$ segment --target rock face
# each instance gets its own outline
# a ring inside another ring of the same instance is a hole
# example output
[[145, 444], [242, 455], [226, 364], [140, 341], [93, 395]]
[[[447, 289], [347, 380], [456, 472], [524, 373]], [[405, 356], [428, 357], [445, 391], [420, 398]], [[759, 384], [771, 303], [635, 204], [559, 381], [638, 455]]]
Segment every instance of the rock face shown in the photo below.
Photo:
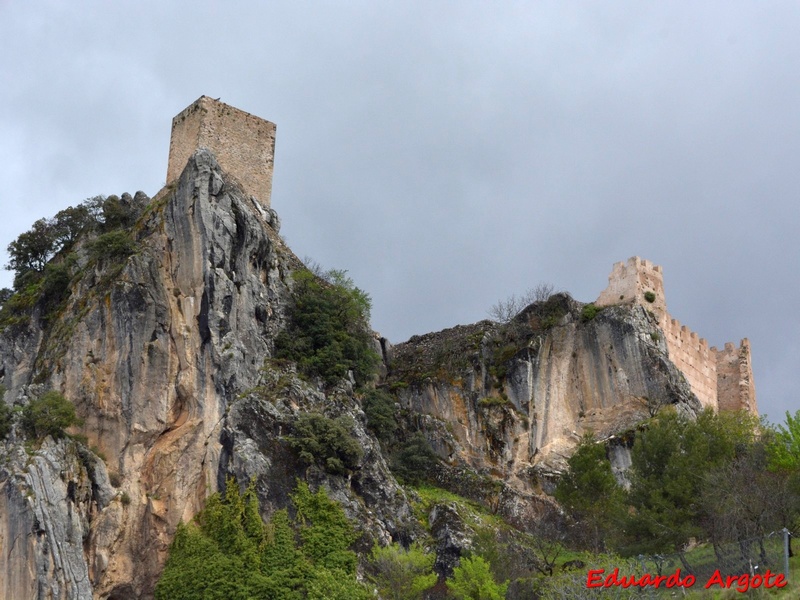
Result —
[[310, 471], [308, 477], [322, 483], [373, 536], [384, 541], [406, 527], [411, 515], [404, 494], [388, 472], [375, 440], [363, 430], [363, 416], [350, 388], [337, 391], [335, 400], [285, 372], [268, 399], [249, 392], [268, 383], [263, 361], [270, 356], [276, 331], [282, 328], [294, 270], [302, 266], [273, 229], [278, 220], [226, 177], [209, 151], [199, 150], [174, 185], [164, 189], [149, 203], [135, 228], [137, 251], [118, 266], [110, 259], [89, 263], [86, 248], [77, 251], [83, 274], [73, 281], [69, 304], [47, 328], [37, 312], [25, 326], [6, 329], [0, 336], [0, 372], [6, 400], [25, 404], [29, 384], [59, 391], [74, 403], [84, 424], [79, 428], [93, 454], [74, 441], [46, 442], [28, 456], [12, 436], [6, 444], [0, 482], [1, 572], [14, 574], [0, 582], [0, 597], [24, 600], [36, 598], [150, 598], [177, 523], [191, 519], [230, 475], [237, 475], [242, 486], [255, 477], [265, 514], [275, 506], [285, 506], [296, 476], [304, 471], [283, 437], [302, 410], [352, 415], [353, 434], [365, 450], [364, 464], [350, 480]]
[[0, 468], [0, 546], [0, 572], [4, 573], [0, 593], [5, 598], [59, 598], [92, 599], [92, 588], [84, 548], [91, 521], [101, 512], [115, 510], [109, 507], [114, 492], [109, 483], [103, 462], [77, 444], [62, 440], [56, 443], [49, 437], [34, 455], [30, 457], [20, 445], [6, 455], [7, 463]]
[[608, 307], [589, 319], [579, 303], [564, 295], [551, 298], [548, 306], [531, 306], [507, 326], [486, 322], [416, 337], [395, 346], [389, 379], [399, 390], [399, 399], [416, 417], [438, 455], [453, 464], [465, 466], [501, 482], [523, 496], [547, 489], [550, 478], [565, 468], [566, 460], [585, 433], [592, 431], [600, 440], [625, 433], [664, 404], [674, 404], [693, 414], [702, 408], [682, 375], [669, 360], [666, 344], [654, 316], [637, 304]]
[[[23, 406], [42, 391], [57, 390], [74, 403], [82, 423], [73, 433], [87, 438], [24, 443], [21, 432], [13, 429], [0, 451], [0, 599], [150, 599], [177, 525], [197, 514], [208, 496], [232, 481], [242, 487], [254, 482], [264, 516], [287, 505], [298, 476], [324, 487], [361, 529], [363, 551], [373, 542], [410, 541], [420, 536], [405, 493], [389, 471], [378, 441], [367, 431], [360, 401], [347, 379], [327, 391], [298, 377], [292, 364], [271, 360], [276, 334], [284, 328], [296, 270], [303, 266], [277, 235], [278, 217], [226, 175], [208, 150], [198, 150], [178, 178], [150, 201], [141, 193], [120, 202], [136, 207], [135, 252], [126, 257], [99, 256], [86, 241], [73, 252], [76, 268], [66, 303], [54, 317], [37, 304], [30, 319], [0, 332], [0, 383], [7, 390], [3, 401]], [[665, 403], [695, 414], [701, 406], [686, 380], [669, 359], [667, 340], [656, 316], [638, 303], [609, 306], [599, 311], [561, 294], [527, 308], [505, 326], [487, 321], [414, 338], [396, 347], [381, 339], [375, 343], [384, 362], [379, 386], [393, 392], [404, 426], [401, 437], [421, 430], [442, 460], [431, 475], [442, 486], [479, 501], [522, 528], [554, 507], [544, 494], [583, 434], [589, 431], [607, 441], [621, 480], [629, 457], [626, 433]], [[312, 411], [343, 423], [362, 451], [357, 463], [345, 473], [333, 474], [300, 458], [293, 439], [301, 416]], [[429, 515], [439, 574], [448, 575], [470, 543], [471, 531], [452, 506], [440, 505]], [[730, 381], [740, 382], [732, 361]]]

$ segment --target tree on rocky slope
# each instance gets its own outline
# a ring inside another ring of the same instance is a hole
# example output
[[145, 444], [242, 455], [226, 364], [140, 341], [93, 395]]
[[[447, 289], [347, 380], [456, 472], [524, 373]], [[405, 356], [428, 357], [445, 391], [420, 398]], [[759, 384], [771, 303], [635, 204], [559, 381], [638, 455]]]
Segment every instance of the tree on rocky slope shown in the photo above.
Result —
[[604, 549], [615, 540], [620, 518], [624, 510], [624, 492], [615, 479], [603, 444], [598, 443], [591, 434], [584, 437], [575, 452], [568, 461], [568, 471], [561, 476], [555, 491], [555, 497], [576, 521], [577, 525], [575, 529], [578, 533], [572, 536], [577, 542], [598, 552]]
[[192, 524], [179, 526], [170, 549], [170, 554], [155, 592], [156, 600], [193, 600], [200, 598], [215, 600], [247, 600], [251, 598], [270, 598], [285, 600], [298, 600], [308, 597], [336, 600], [367, 600], [370, 596], [368, 590], [355, 579], [356, 555], [349, 548], [357, 536], [339, 505], [328, 498], [323, 489], [313, 494], [305, 483], [300, 483], [292, 497], [299, 518], [292, 524], [286, 510], [276, 511], [266, 525], [260, 518], [257, 496], [252, 485], [241, 495], [234, 480], [229, 480], [225, 495], [215, 494], [208, 499], [206, 507]]
[[300, 370], [308, 376], [321, 378], [326, 385], [333, 385], [351, 372], [357, 383], [363, 384], [371, 379], [375, 372], [379, 358], [373, 347], [369, 323], [371, 303], [369, 295], [356, 287], [344, 271], [331, 270], [327, 272], [327, 280], [321, 279], [307, 269], [294, 273], [294, 286], [287, 328], [277, 336], [275, 343], [276, 357], [288, 359], [297, 363]]

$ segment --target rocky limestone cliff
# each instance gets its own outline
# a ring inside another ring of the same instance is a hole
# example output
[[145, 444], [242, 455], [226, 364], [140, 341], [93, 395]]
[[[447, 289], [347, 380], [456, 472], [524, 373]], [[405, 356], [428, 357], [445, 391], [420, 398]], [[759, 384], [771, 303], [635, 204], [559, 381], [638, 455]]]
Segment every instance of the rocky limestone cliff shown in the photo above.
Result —
[[88, 438], [85, 445], [69, 440], [22, 448], [16, 432], [4, 444], [1, 475], [0, 573], [14, 573], [0, 582], [0, 599], [149, 599], [177, 524], [192, 518], [229, 475], [238, 475], [242, 485], [255, 478], [265, 515], [275, 506], [283, 506], [298, 474], [303, 474], [284, 437], [297, 414], [305, 410], [352, 415], [353, 434], [365, 450], [364, 465], [350, 481], [308, 469], [307, 478], [326, 485], [352, 516], [379, 541], [406, 527], [410, 512], [404, 494], [391, 476], [373, 438], [364, 431], [363, 414], [348, 385], [328, 395], [299, 380], [290, 370], [270, 385], [271, 371], [263, 369], [277, 331], [281, 329], [292, 283], [291, 272], [302, 266], [277, 235], [275, 213], [267, 212], [225, 177], [210, 152], [201, 150], [194, 155], [176, 184], [161, 191], [147, 206], [134, 229], [137, 251], [118, 266], [109, 259], [90, 262], [86, 248], [77, 248], [78, 274], [71, 280], [68, 304], [53, 320], [37, 308], [26, 324], [6, 328], [0, 336], [0, 382], [7, 390], [5, 401], [25, 404], [30, 384], [57, 390], [74, 403], [83, 422], [77, 432]]
[[702, 409], [682, 375], [669, 360], [665, 339], [654, 316], [638, 305], [619, 305], [595, 312], [565, 295], [556, 295], [545, 303], [530, 306], [506, 326], [486, 321], [413, 338], [393, 348], [388, 382], [430, 441], [433, 448], [446, 462], [473, 470], [503, 483], [506, 494], [527, 496], [549, 489], [553, 478], [566, 467], [566, 461], [584, 434], [591, 432], [599, 439], [611, 440], [616, 464], [625, 464], [625, 441], [612, 439], [629, 432], [661, 406], [672, 403], [692, 415]]
[[[0, 599], [150, 599], [176, 526], [198, 514], [209, 494], [223, 488], [231, 476], [242, 487], [253, 481], [265, 516], [287, 505], [298, 476], [329, 491], [362, 531], [361, 551], [375, 542], [416, 539], [421, 525], [410, 511], [407, 493], [392, 476], [380, 444], [366, 427], [359, 397], [348, 378], [327, 388], [298, 376], [294, 364], [271, 359], [277, 333], [285, 328], [294, 281], [291, 273], [303, 267], [277, 234], [277, 215], [243, 193], [206, 149], [193, 155], [179, 179], [150, 200], [137, 193], [138, 221], [131, 231], [137, 247], [131, 257], [92, 257], [89, 242], [78, 242], [67, 301], [55, 315], [37, 303], [29, 319], [0, 331], [0, 382], [7, 390], [4, 401], [21, 407], [45, 390], [57, 390], [74, 403], [83, 423], [73, 432], [86, 438], [33, 442], [14, 429], [0, 449], [0, 572], [10, 574], [0, 582]], [[441, 460], [429, 474], [440, 486], [477, 500], [524, 530], [553, 507], [545, 493], [582, 435], [590, 430], [606, 441], [621, 478], [628, 458], [627, 436], [637, 423], [667, 403], [693, 414], [701, 408], [682, 374], [672, 364], [656, 317], [640, 305], [609, 306], [599, 311], [561, 294], [527, 308], [506, 325], [487, 321], [415, 337], [393, 347], [382, 339], [383, 371], [378, 385], [393, 395], [402, 438], [421, 430]], [[301, 460], [291, 441], [301, 415], [309, 412], [344, 418], [363, 453], [347, 474], [334, 474]], [[449, 573], [470, 542], [469, 527], [461, 527], [450, 506], [433, 506], [428, 520], [440, 575]]]

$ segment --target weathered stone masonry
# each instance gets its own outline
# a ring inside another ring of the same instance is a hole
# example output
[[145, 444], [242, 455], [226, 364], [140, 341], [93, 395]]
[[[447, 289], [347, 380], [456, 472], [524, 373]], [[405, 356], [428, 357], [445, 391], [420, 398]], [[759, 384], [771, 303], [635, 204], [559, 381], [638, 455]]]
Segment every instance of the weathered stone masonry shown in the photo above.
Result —
[[[704, 406], [719, 410], [735, 410], [744, 409], [757, 415], [756, 398], [751, 365], [750, 344], [745, 337], [738, 348], [732, 343], [726, 343], [723, 349], [709, 348], [707, 341], [668, 314], [664, 292], [662, 268], [638, 257], [632, 257], [625, 263], [616, 263], [609, 278], [609, 285], [600, 295], [595, 303], [599, 306], [626, 303], [638, 303], [654, 313], [665, 337], [670, 359], [684, 375], [692, 390]], [[648, 291], [655, 296], [652, 302], [645, 297]]]
[[202, 96], [173, 119], [168, 164], [167, 185], [177, 180], [192, 155], [198, 148], [205, 148], [211, 151], [224, 171], [236, 179], [248, 195], [255, 197], [264, 209], [270, 209], [276, 128], [275, 124], [206, 96]]

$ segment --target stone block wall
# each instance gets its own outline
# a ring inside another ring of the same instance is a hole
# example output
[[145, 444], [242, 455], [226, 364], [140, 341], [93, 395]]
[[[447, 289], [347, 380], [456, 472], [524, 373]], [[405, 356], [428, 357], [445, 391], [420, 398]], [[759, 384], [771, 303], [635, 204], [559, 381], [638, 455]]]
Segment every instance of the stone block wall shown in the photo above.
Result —
[[[684, 375], [692, 390], [704, 406], [717, 410], [734, 410], [745, 409], [757, 415], [757, 406], [752, 373], [749, 341], [745, 339], [738, 348], [728, 342], [722, 351], [709, 346], [707, 341], [669, 315], [664, 294], [663, 273], [661, 267], [638, 257], [632, 257], [626, 262], [614, 263], [608, 285], [595, 302], [599, 307], [622, 303], [638, 303], [654, 313], [665, 338], [670, 359]], [[653, 302], [648, 301], [644, 295], [649, 291], [656, 295]]]
[[264, 209], [270, 209], [276, 126], [272, 123], [206, 96], [202, 96], [173, 119], [168, 166], [167, 185], [177, 180], [193, 153], [200, 148], [207, 148], [213, 153], [224, 171], [235, 178], [248, 195], [255, 197]]
[[738, 348], [732, 343], [726, 343], [723, 349], [719, 350], [712, 348], [716, 355], [717, 369], [717, 384], [720, 410], [747, 410], [754, 414], [758, 413], [757, 408], [755, 390], [752, 374], [750, 346], [749, 341], [746, 337], [741, 342]]
[[[645, 306], [656, 315], [662, 328], [667, 323], [668, 318], [664, 293], [662, 268], [649, 261], [636, 257], [631, 257], [626, 263], [620, 262], [614, 264], [609, 279], [609, 284], [594, 303], [599, 306], [605, 306], [623, 303], [637, 303]], [[650, 302], [644, 298], [647, 292], [652, 292], [655, 296], [654, 302]]]
[[707, 341], [675, 319], [670, 318], [666, 327], [662, 327], [666, 340], [670, 359], [681, 371], [695, 394], [704, 406], [715, 410], [719, 409], [718, 402], [717, 369], [716, 354], [708, 345]]

